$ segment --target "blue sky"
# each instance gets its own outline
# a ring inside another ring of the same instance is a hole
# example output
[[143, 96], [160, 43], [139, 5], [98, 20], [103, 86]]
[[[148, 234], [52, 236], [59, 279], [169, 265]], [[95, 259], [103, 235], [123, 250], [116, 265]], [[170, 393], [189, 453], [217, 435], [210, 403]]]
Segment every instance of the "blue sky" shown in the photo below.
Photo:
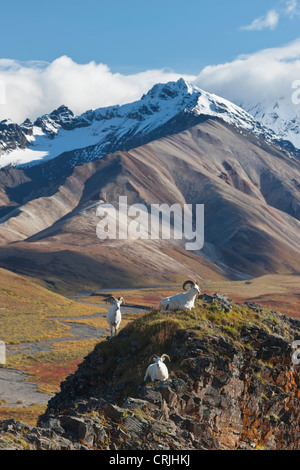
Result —
[[290, 97], [293, 80], [300, 80], [300, 0], [204, 0], [79, 0], [53, 0], [46, 2], [39, 0], [13, 0], [0, 2], [0, 120], [8, 118], [19, 123], [28, 117], [33, 120], [63, 104], [67, 105], [78, 115], [88, 109], [127, 103], [138, 99], [156, 83], [177, 80], [182, 76], [209, 92], [215, 93], [240, 105], [246, 102], [255, 105], [259, 101], [275, 101], [281, 96]]
[[[25, 61], [32, 60], [52, 61], [65, 54], [81, 65], [93, 60], [107, 64], [113, 72], [132, 73], [155, 68], [168, 67], [180, 73], [198, 74], [205, 65], [223, 63], [232, 60], [241, 54], [252, 53], [262, 49], [279, 46], [299, 37], [300, 15], [286, 13], [288, 3], [292, 6], [292, 0], [253, 0], [249, 1], [233, 0], [185, 0], [112, 0], [108, 1], [96, 0], [52, 0], [46, 3], [39, 0], [1, 2], [0, 57]], [[271, 10], [275, 10], [279, 18], [276, 26], [272, 29], [266, 26], [261, 29], [245, 30], [240, 27], [250, 25], [256, 18], [262, 18]]]

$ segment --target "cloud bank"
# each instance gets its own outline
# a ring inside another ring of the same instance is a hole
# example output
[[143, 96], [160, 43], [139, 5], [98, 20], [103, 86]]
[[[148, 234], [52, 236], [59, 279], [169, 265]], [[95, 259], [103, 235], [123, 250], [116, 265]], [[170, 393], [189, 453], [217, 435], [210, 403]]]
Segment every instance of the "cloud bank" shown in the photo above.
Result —
[[[22, 122], [28, 117], [33, 120], [39, 116], [50, 112], [63, 104], [67, 105], [74, 113], [79, 114], [89, 109], [130, 102], [138, 99], [156, 83], [165, 83], [183, 77], [195, 82], [200, 88], [228, 99], [239, 105], [245, 105], [248, 109], [260, 102], [274, 102], [283, 97], [291, 103], [292, 83], [300, 78], [300, 39], [281, 47], [263, 50], [250, 55], [239, 56], [232, 62], [204, 67], [198, 76], [187, 76], [166, 70], [151, 70], [126, 76], [119, 73], [112, 73], [107, 65], [93, 62], [86, 64], [78, 64], [68, 57], [64, 56], [50, 63], [38, 62], [21, 63], [11, 60], [0, 60], [0, 120], [9, 118], [18, 123]], [[3, 98], [3, 84], [5, 84], [5, 102]]]
[[[33, 120], [42, 115], [50, 112], [63, 104], [69, 107], [76, 114], [80, 114], [89, 109], [127, 103], [141, 98], [142, 94], [147, 92], [155, 83], [160, 82], [165, 83], [173, 80], [177, 80], [183, 75], [167, 70], [151, 70], [131, 75], [123, 75], [119, 73], [112, 73], [106, 64], [92, 62], [80, 65], [67, 56], [63, 56], [49, 63], [35, 61], [23, 63], [12, 60], [0, 59], [0, 88], [1, 92], [0, 109], [0, 120], [9, 118], [15, 122], [20, 123], [29, 118]], [[186, 79], [193, 79], [196, 77], [186, 75]]]
[[274, 102], [284, 97], [290, 103], [293, 90], [292, 89], [292, 83], [296, 80], [300, 80], [300, 39], [281, 47], [263, 50], [253, 54], [240, 56], [235, 60], [228, 63], [205, 67], [196, 79], [196, 83], [199, 87], [208, 91], [219, 95], [232, 101], [238, 105], [245, 104], [256, 104], [259, 102]]

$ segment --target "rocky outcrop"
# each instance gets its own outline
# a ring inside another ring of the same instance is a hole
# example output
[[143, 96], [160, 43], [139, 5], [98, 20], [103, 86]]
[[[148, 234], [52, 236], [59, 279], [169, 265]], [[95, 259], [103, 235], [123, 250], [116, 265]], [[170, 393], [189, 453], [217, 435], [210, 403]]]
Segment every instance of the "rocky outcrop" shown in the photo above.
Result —
[[200, 295], [199, 298], [211, 304], [219, 305], [217, 306], [222, 309], [222, 311], [230, 313], [232, 309], [232, 305], [233, 301], [226, 296], [225, 294], [215, 293], [214, 295], [210, 295], [206, 294]]
[[[61, 392], [50, 400], [46, 413], [40, 417], [38, 427], [32, 427], [9, 420], [0, 423], [0, 448], [6, 445], [16, 448], [22, 444], [35, 449], [89, 449], [196, 450], [211, 449], [300, 449], [299, 369], [292, 362], [292, 342], [300, 336], [300, 322], [261, 308], [260, 312], [247, 307], [233, 304], [231, 312], [223, 312], [222, 305], [224, 298], [219, 297], [215, 304], [201, 300], [195, 312], [178, 312], [171, 314], [152, 312], [123, 329], [117, 338], [98, 344], [93, 352], [87, 356], [74, 375], [70, 376], [61, 385]], [[169, 380], [155, 383], [143, 383], [143, 377], [149, 356], [153, 351], [169, 353], [171, 359]]]
[[[9, 151], [17, 149], [23, 149], [27, 147], [28, 143], [23, 127], [16, 124], [9, 120], [4, 120], [0, 122], [0, 153]], [[28, 133], [27, 127], [25, 132]]]
[[35, 121], [34, 125], [41, 128], [44, 133], [52, 140], [60, 129], [68, 130], [69, 131], [77, 128], [89, 126], [91, 123], [87, 118], [75, 116], [73, 112], [66, 106], [62, 105], [57, 109], [53, 111], [49, 114], [44, 115], [40, 117]]

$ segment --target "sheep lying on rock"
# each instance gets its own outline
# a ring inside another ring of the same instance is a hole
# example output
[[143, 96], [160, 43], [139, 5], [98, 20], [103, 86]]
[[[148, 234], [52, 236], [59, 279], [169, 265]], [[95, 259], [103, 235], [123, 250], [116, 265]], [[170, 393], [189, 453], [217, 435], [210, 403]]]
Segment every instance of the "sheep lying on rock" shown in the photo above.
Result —
[[155, 355], [150, 358], [149, 362], [154, 359], [154, 363], [148, 366], [148, 367], [145, 374], [144, 381], [146, 381], [149, 375], [153, 383], [156, 380], [166, 380], [169, 378], [169, 374], [168, 369], [164, 363], [165, 358], [167, 358], [170, 362], [170, 357], [166, 354], [164, 354], [160, 357]]
[[195, 302], [196, 298], [200, 295], [200, 290], [198, 284], [194, 281], [188, 280], [183, 283], [183, 289], [186, 290], [187, 286], [191, 286], [187, 292], [180, 293], [163, 299], [159, 302], [158, 309], [161, 311], [173, 311], [179, 309], [190, 310], [195, 307]]

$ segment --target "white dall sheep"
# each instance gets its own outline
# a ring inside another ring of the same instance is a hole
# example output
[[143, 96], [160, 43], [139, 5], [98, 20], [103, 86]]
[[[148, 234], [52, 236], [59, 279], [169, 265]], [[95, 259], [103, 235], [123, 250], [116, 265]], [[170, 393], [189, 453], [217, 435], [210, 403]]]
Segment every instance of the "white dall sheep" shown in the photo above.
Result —
[[121, 297], [117, 299], [114, 297], [110, 297], [107, 301], [112, 301], [113, 305], [110, 308], [107, 313], [107, 319], [110, 328], [111, 334], [110, 338], [114, 337], [113, 336], [113, 328], [114, 330], [114, 336], [116, 336], [118, 330], [122, 319], [121, 313], [121, 309], [120, 309], [122, 302], [124, 302], [123, 298]]
[[186, 292], [181, 293], [162, 299], [159, 303], [158, 307], [159, 311], [173, 311], [179, 309], [187, 310], [191, 310], [195, 306], [195, 302], [196, 298], [200, 295], [200, 289], [198, 285], [195, 281], [188, 280], [183, 283], [183, 288], [185, 291], [188, 285], [191, 288]]
[[155, 355], [150, 358], [149, 363], [153, 359], [154, 359], [154, 363], [148, 366], [148, 367], [145, 374], [144, 381], [146, 381], [148, 376], [151, 378], [152, 382], [156, 380], [166, 380], [169, 378], [169, 374], [168, 369], [164, 363], [165, 357], [166, 359], [167, 357], [170, 362], [170, 357], [166, 354], [164, 354], [160, 357], [159, 357]]

